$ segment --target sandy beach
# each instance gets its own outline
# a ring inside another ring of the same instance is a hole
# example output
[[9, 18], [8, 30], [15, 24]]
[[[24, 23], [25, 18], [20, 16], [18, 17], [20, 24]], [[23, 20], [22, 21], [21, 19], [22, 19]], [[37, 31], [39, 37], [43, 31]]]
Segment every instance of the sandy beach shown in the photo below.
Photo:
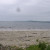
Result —
[[37, 39], [43, 41], [50, 43], [50, 30], [48, 29], [36, 29], [32, 30], [0, 30], [0, 44], [7, 45], [9, 45], [16, 46], [14, 45], [19, 46], [23, 46], [28, 45], [37, 44], [37, 40], [36, 42]]

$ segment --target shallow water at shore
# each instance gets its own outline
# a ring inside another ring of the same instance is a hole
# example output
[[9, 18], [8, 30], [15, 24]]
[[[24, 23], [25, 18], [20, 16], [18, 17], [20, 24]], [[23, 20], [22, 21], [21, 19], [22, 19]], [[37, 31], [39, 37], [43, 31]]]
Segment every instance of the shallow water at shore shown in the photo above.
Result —
[[26, 30], [39, 29], [50, 29], [50, 22], [32, 22], [20, 21], [16, 22], [18, 21], [0, 21], [0, 29], [10, 29], [14, 30], [12, 29], [20, 30], [24, 30], [22, 29]]

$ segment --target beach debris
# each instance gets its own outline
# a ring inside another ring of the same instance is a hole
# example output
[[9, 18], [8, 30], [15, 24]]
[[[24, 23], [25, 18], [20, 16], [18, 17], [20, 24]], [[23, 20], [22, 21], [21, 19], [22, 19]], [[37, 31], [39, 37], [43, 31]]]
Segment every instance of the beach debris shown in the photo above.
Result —
[[50, 38], [50, 37], [42, 37], [45, 38]]
[[34, 34], [38, 34], [36, 33], [31, 33]]

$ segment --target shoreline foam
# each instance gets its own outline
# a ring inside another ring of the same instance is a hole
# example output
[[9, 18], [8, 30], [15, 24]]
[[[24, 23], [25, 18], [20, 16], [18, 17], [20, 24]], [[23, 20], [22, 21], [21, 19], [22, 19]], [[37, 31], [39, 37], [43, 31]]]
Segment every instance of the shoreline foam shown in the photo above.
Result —
[[50, 31], [50, 29], [0, 29], [0, 31]]

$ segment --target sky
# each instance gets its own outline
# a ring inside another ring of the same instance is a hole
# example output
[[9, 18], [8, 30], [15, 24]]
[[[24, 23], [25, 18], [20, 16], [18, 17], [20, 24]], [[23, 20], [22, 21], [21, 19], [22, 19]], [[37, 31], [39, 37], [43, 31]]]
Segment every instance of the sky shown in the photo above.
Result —
[[[37, 21], [50, 21], [50, 0], [0, 0], [0, 21], [30, 21], [28, 20]], [[18, 7], [20, 10], [20, 12], [17, 11]]]

